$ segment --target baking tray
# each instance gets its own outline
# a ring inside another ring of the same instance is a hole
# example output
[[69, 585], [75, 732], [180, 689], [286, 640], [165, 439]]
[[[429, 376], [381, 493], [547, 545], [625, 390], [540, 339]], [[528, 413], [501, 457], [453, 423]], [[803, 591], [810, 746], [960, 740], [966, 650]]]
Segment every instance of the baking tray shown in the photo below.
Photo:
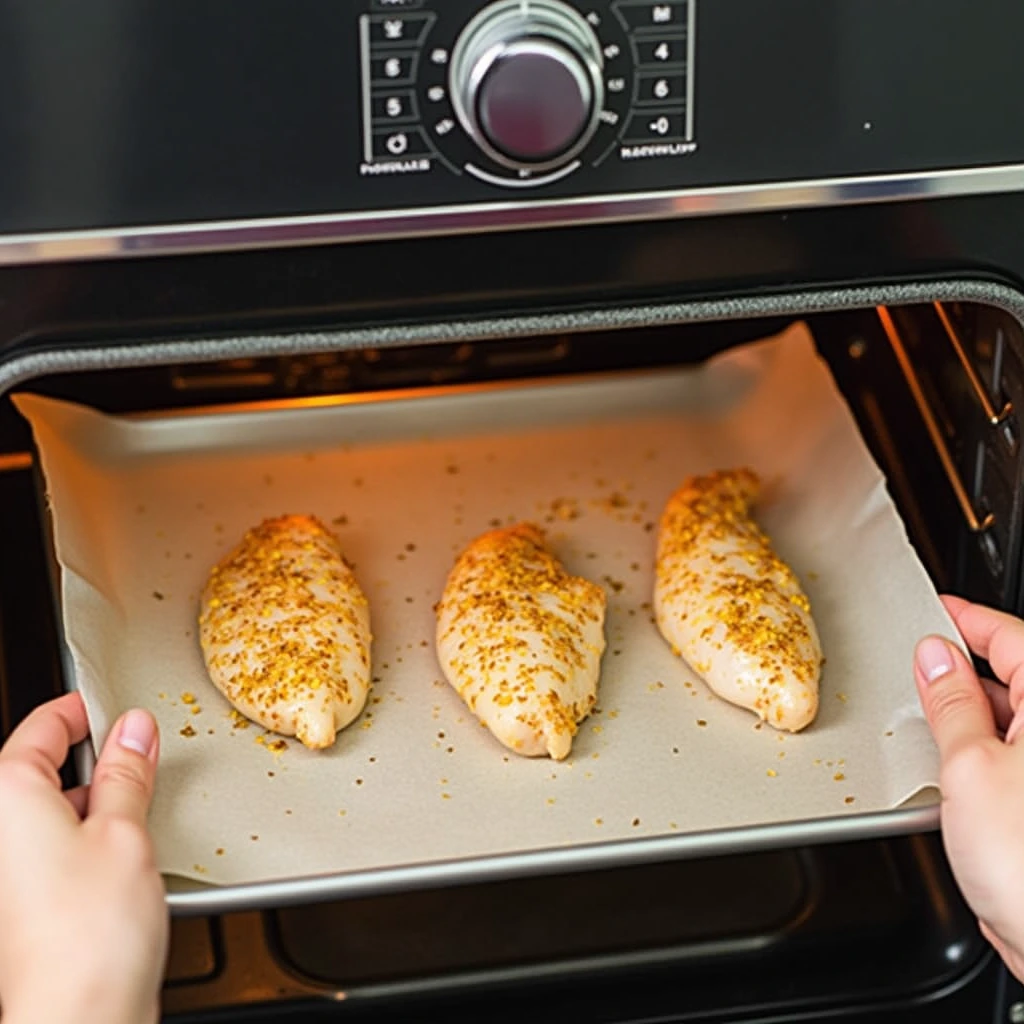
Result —
[[[905, 534], [883, 481], [805, 327], [799, 324], [781, 336], [726, 353], [700, 368], [270, 404], [257, 407], [119, 417], [33, 396], [14, 397], [34, 428], [51, 516], [68, 685], [83, 690], [98, 743], [125, 705], [147, 705], [161, 722], [163, 749], [152, 825], [172, 911], [205, 913], [509, 877], [919, 831], [938, 825], [937, 755], [917, 703], [911, 672], [912, 645], [927, 631], [957, 636]], [[282, 753], [256, 726], [242, 730], [205, 676], [194, 630], [198, 596], [208, 569], [255, 521], [284, 512], [313, 512], [334, 526], [371, 602], [374, 687], [366, 712], [328, 753], [314, 754], [289, 741]], [[655, 528], [661, 505], [686, 474], [740, 463], [752, 464], [768, 481], [760, 519], [803, 580], [812, 602], [827, 660], [819, 718], [798, 737], [777, 733], [711, 695], [662, 641], [649, 615]], [[433, 651], [433, 607], [457, 551], [482, 529], [525, 518], [541, 523], [567, 567], [606, 586], [609, 608], [599, 710], [581, 726], [570, 760], [560, 764], [510, 755], [480, 727], [443, 680]]]

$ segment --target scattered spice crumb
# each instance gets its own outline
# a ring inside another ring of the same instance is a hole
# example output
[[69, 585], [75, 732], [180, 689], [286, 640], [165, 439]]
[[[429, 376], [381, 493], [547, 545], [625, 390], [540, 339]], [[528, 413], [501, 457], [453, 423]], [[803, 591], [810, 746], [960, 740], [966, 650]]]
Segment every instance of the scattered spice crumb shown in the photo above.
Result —
[[189, 705], [196, 703], [196, 697], [190, 692], [186, 691], [181, 694], [181, 699], [184, 704]]
[[152, 595], [155, 599], [160, 601], [164, 600], [164, 595], [162, 592], [154, 590], [152, 593]]
[[267, 776], [272, 778], [275, 777], [275, 773], [271, 770], [267, 770]]
[[357, 778], [353, 781], [355, 781], [355, 785], [360, 786], [364, 783], [362, 778]]
[[766, 774], [770, 777], [777, 777], [777, 771], [773, 769], [768, 769]]
[[445, 800], [447, 800], [451, 799], [451, 795], [447, 792], [442, 792], [441, 794], [441, 798]]
[[625, 584], [621, 581], [617, 580], [606, 574], [601, 579], [611, 588], [614, 593], [620, 593], [624, 588]]
[[601, 817], [597, 817], [596, 819], [595, 817], [594, 823], [597, 827], [603, 825], [603, 820]]
[[215, 850], [215, 855], [218, 856], [223, 856], [225, 852], [224, 848], [220, 847]]
[[250, 840], [253, 841], [258, 841], [259, 839], [259, 835], [257, 834], [251, 834], [250, 836]]
[[844, 799], [844, 803], [848, 805], [854, 803], [855, 798], [852, 796], [846, 796]]
[[158, 699], [162, 700], [166, 699], [166, 693], [162, 691], [158, 693]]
[[556, 803], [556, 799], [552, 797], [548, 797], [546, 801], [547, 805], [550, 806], [554, 805]]
[[837, 772], [833, 777], [834, 781], [842, 781], [846, 779], [845, 774], [841, 772]]
[[707, 721], [703, 719], [697, 719], [696, 722], [698, 726], [702, 728], [707, 726]]
[[601, 734], [603, 731], [603, 727], [600, 725], [592, 725], [592, 732], [596, 734]]
[[885, 737], [891, 737], [894, 735], [893, 730], [887, 730], [884, 734]]
[[346, 816], [347, 812], [345, 809], [339, 809], [338, 814], [341, 818], [342, 817]]
[[846, 694], [842, 692], [836, 693], [836, 698], [842, 703], [847, 703], [848, 698]]
[[197, 863], [193, 865], [193, 870], [198, 873], [203, 874], [207, 874], [207, 868]]
[[197, 703], [191, 707], [191, 715], [197, 715], [202, 712], [202, 708]]
[[332, 519], [332, 524], [338, 526], [346, 526], [349, 522], [347, 515], [342, 514], [337, 516]]
[[184, 726], [179, 732], [182, 737], [189, 738], [196, 736], [196, 731], [190, 723]]
[[640, 825], [640, 819], [638, 818], [634, 818], [631, 823], [633, 827], [636, 827]]

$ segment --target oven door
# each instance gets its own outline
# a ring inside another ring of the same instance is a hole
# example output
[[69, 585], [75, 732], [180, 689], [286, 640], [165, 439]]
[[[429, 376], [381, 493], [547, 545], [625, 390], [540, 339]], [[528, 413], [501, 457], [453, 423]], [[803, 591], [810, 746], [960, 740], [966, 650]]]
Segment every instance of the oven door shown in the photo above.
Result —
[[[966, 1020], [1007, 1013], [1019, 994], [981, 938], [953, 883], [936, 834], [925, 833], [637, 865], [177, 919], [164, 999], [168, 1019], [390, 1019], [510, 1020], [515, 1016], [600, 1022], [737, 1020]], [[885, 476], [913, 543], [937, 585], [1010, 608], [1019, 608], [1019, 462], [1014, 408], [1023, 408], [1021, 331], [1009, 290], [970, 282], [939, 282], [902, 288], [903, 303], [880, 306], [888, 287], [726, 300], [695, 305], [641, 302], [527, 316], [433, 318], [342, 325], [335, 307], [332, 330], [283, 332], [280, 310], [246, 333], [244, 321], [220, 315], [186, 332], [181, 322], [111, 327], [101, 319], [37, 330], [20, 341], [7, 364], [10, 389], [24, 385], [111, 411], [142, 411], [223, 402], [426, 387], [459, 382], [632, 370], [693, 363], [804, 318]], [[32, 448], [23, 423], [4, 399], [0, 608], [4, 725], [9, 730], [33, 705], [63, 689], [59, 642]], [[329, 319], [323, 309], [289, 310], [288, 320], [303, 327]], [[235, 274], [202, 286], [223, 302]], [[74, 294], [79, 272], [109, 272], [96, 266], [64, 270]], [[1003, 414], [988, 422], [981, 393]]]

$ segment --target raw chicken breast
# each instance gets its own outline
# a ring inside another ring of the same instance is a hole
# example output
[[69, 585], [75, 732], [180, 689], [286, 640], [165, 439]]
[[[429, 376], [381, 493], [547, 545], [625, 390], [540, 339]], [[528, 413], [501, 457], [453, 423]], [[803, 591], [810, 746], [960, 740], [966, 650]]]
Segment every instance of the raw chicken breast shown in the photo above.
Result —
[[750, 515], [750, 508], [757, 498], [761, 482], [751, 470], [743, 469], [688, 479], [668, 502], [659, 525], [654, 601], [657, 624], [663, 636], [719, 697], [752, 711], [775, 728], [795, 732], [803, 729], [816, 718], [822, 656], [809, 602], [792, 570], [777, 557], [769, 540]]
[[595, 706], [601, 659], [605, 647], [604, 622], [606, 599], [603, 589], [590, 581], [569, 575], [546, 548], [541, 529], [525, 523], [483, 534], [471, 543], [454, 565], [437, 608], [437, 651], [445, 676], [471, 709], [502, 744], [519, 754], [563, 759], [569, 754], [577, 726]]
[[200, 643], [212, 682], [242, 714], [278, 734], [295, 737], [312, 750], [331, 746], [339, 730], [360, 715], [369, 689], [371, 637], [368, 604], [343, 556], [338, 539], [315, 517], [292, 515], [269, 519], [247, 533], [239, 545], [212, 570], [201, 599]]

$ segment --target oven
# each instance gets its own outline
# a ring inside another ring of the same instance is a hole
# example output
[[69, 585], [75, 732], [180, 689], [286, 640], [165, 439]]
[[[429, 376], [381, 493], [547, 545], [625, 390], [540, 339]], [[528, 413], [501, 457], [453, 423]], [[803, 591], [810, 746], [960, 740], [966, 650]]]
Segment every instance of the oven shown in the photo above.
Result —
[[[993, 0], [973, 4], [724, 0], [363, 0], [153, 5], [0, 3], [0, 573], [0, 711], [5, 735], [36, 704], [63, 691], [69, 682], [38, 448], [10, 398], [29, 391], [129, 419], [387, 399], [647, 379], [683, 372], [797, 326], [808, 333], [883, 478], [915, 553], [936, 588], [1021, 612], [1024, 352], [1024, 102], [1015, 76], [1024, 12]], [[416, 878], [403, 885], [292, 886], [224, 899], [172, 891], [173, 935], [163, 1002], [167, 1021], [556, 1020], [617, 1024], [647, 1021], [1010, 1021], [1024, 1019], [1024, 993], [982, 941], [944, 861], [934, 803], [894, 815], [686, 846], [636, 846], [636, 855]]]

